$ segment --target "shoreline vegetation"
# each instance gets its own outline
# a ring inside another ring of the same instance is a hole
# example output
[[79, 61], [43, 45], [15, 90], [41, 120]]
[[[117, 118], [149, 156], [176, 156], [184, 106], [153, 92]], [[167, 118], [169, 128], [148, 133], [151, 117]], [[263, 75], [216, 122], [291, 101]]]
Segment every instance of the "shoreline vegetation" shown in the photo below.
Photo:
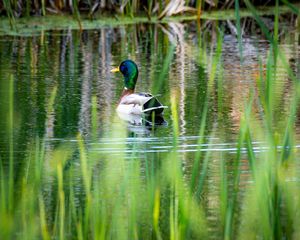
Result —
[[92, 18], [95, 15], [103, 15], [107, 14], [112, 15], [123, 15], [133, 17], [142, 15], [146, 15], [150, 19], [154, 16], [160, 20], [166, 17], [186, 13], [197, 15], [199, 19], [203, 11], [222, 10], [235, 9], [237, 4], [241, 8], [247, 8], [250, 4], [257, 7], [266, 7], [279, 5], [280, 7], [286, 5], [291, 6], [298, 1], [278, 0], [271, 0], [267, 1], [257, 0], [244, 0], [240, 1], [232, 0], [223, 1], [215, 0], [157, 0], [145, 1], [129, 0], [117, 1], [109, 0], [105, 1], [95, 0], [39, 0], [33, 1], [11, 0], [3, 0], [0, 4], [0, 16], [6, 16], [10, 18], [14, 18], [34, 16], [42, 16], [54, 14], [60, 15], [61, 14], [68, 13], [78, 17], [82, 14], [88, 15]]
[[[125, 1], [127, 5], [118, 5], [114, 6], [109, 4], [110, 8], [101, 8], [96, 4], [101, 4], [98, 0], [90, 10], [83, 7], [76, 1], [77, 7], [64, 6], [60, 0], [54, 2], [61, 6], [57, 8], [53, 1], [45, 1], [49, 3], [47, 4], [43, 1], [46, 5], [27, 9], [25, 14], [22, 8], [22, 1], [4, 0], [2, 6], [0, 2], [0, 35], [6, 34], [13, 35], [23, 34], [37, 32], [46, 30], [75, 29], [83, 30], [96, 28], [100, 26], [117, 26], [126, 24], [145, 23], [155, 23], [182, 22], [200, 20], [235, 20], [237, 17], [237, 8], [239, 18], [249, 17], [253, 16], [253, 12], [249, 10], [249, 7], [254, 7], [253, 3], [259, 4], [255, 8], [255, 13], [259, 16], [274, 16], [276, 7], [274, 1], [269, 1], [268, 5], [259, 3], [259, 1], [244, 1], [237, 6], [227, 3], [229, 2], [233, 3], [235, 1], [226, 1], [227, 5], [225, 4], [217, 8], [218, 5], [206, 4], [203, 5], [202, 1], [196, 1], [201, 6], [189, 4], [186, 6], [177, 3], [183, 1], [170, 1], [169, 4], [162, 3], [160, 8], [153, 7], [157, 2], [148, 7], [152, 9], [150, 12], [145, 6], [136, 6], [137, 1]], [[298, 15], [300, 7], [300, 3], [293, 3], [283, 0], [278, 9], [280, 15], [292, 13]], [[18, 6], [18, 10], [14, 6], [16, 3]], [[164, 6], [164, 10], [158, 10]]]

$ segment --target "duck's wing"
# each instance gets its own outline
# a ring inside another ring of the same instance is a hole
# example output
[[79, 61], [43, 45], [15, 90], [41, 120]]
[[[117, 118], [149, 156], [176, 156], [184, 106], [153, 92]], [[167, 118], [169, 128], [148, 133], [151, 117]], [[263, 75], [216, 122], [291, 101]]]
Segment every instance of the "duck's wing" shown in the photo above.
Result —
[[135, 93], [123, 97], [119, 104], [118, 109], [127, 112], [134, 114], [140, 114], [142, 113], [147, 114], [151, 114], [155, 111], [155, 114], [162, 114], [163, 110], [168, 107], [162, 105], [158, 100], [158, 99], [151, 94], [147, 93]]
[[163, 106], [156, 97], [149, 93], [138, 93], [139, 96], [143, 97], [144, 100], [142, 104], [142, 112], [146, 114], [151, 114], [154, 112], [158, 115], [162, 114], [163, 110], [168, 107], [167, 106]]
[[130, 105], [131, 104], [138, 105], [142, 106], [142, 105], [153, 97], [151, 94], [145, 93], [134, 93], [123, 97], [120, 102], [120, 104]]
[[144, 103], [148, 101], [152, 96], [151, 94], [137, 93], [132, 93], [134, 94], [130, 94], [123, 97], [122, 98], [117, 108], [117, 111], [124, 114], [134, 114], [139, 115], [143, 113], [143, 107]]
[[118, 109], [116, 109], [118, 113], [123, 114], [130, 114], [139, 115], [143, 113], [143, 109], [141, 105], [137, 104], [132, 104], [134, 103], [128, 104], [122, 104], [120, 103], [117, 108]]

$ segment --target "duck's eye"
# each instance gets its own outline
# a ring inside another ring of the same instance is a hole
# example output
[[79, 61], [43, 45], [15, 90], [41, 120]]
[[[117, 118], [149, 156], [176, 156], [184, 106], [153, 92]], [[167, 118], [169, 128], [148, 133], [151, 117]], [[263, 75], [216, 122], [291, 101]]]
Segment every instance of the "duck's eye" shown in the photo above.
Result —
[[120, 67], [120, 71], [123, 73], [127, 73], [128, 70], [126, 66], [122, 65]]

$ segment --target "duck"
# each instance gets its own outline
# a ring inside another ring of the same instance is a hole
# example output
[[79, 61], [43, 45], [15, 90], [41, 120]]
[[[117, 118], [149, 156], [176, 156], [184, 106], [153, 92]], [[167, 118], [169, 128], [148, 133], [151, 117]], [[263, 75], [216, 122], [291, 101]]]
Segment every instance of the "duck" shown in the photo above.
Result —
[[141, 93], [135, 93], [135, 88], [137, 81], [139, 72], [137, 66], [135, 62], [129, 59], [128, 59], [121, 62], [119, 66], [111, 70], [112, 73], [121, 72], [124, 78], [124, 88], [121, 94], [116, 111], [120, 114], [147, 115], [151, 115], [155, 112], [155, 115], [162, 115], [164, 110], [167, 106], [162, 105], [156, 97], [149, 93], [139, 92]]

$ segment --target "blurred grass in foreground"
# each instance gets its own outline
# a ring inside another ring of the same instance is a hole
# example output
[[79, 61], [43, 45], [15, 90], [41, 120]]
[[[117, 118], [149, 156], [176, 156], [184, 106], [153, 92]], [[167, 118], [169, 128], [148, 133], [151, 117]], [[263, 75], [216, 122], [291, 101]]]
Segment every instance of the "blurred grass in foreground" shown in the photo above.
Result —
[[[22, 172], [15, 173], [13, 139], [14, 125], [14, 80], [12, 76], [3, 88], [8, 95], [2, 98], [8, 100], [7, 112], [7, 127], [8, 149], [8, 162], [0, 158], [0, 239], [196, 239], [206, 239], [210, 237], [210, 230], [215, 228], [208, 219], [206, 206], [201, 197], [203, 189], [207, 184], [206, 179], [209, 164], [213, 161], [214, 155], [209, 151], [201, 152], [201, 141], [196, 154], [191, 179], [186, 179], [182, 170], [180, 155], [177, 150], [178, 126], [178, 110], [176, 106], [176, 96], [172, 96], [170, 109], [172, 117], [174, 138], [173, 148], [160, 163], [155, 162], [146, 162], [146, 178], [141, 177], [141, 161], [135, 159], [135, 151], [129, 161], [125, 156], [126, 142], [119, 143], [119, 148], [124, 150], [124, 155], [113, 156], [105, 153], [96, 153], [97, 144], [87, 147], [83, 137], [79, 133], [76, 142], [64, 143], [54, 147], [48, 146], [44, 139], [34, 138], [25, 153], [26, 166]], [[229, 179], [226, 174], [227, 170], [222, 157], [219, 163], [219, 169], [215, 174], [219, 174], [219, 194], [216, 199], [215, 211], [220, 213], [217, 220], [220, 224], [221, 239], [251, 239], [255, 238], [268, 239], [300, 239], [300, 220], [298, 212], [300, 205], [300, 192], [295, 133], [295, 122], [298, 112], [300, 93], [300, 82], [295, 77], [278, 44], [277, 34], [273, 36], [262, 27], [266, 35], [271, 41], [271, 46], [266, 71], [261, 71], [256, 83], [257, 87], [252, 89], [249, 98], [245, 100], [244, 112], [241, 120], [234, 162], [233, 178]], [[274, 92], [280, 94], [285, 90], [278, 79], [283, 75], [278, 73], [279, 66], [283, 66], [293, 85], [290, 102], [286, 103], [290, 110], [285, 119], [285, 124], [279, 127], [274, 117], [275, 105], [279, 104], [273, 96]], [[210, 97], [214, 87], [218, 87], [218, 98], [226, 94], [222, 88], [222, 76], [218, 74], [217, 69], [221, 71], [222, 32], [220, 30], [214, 56], [205, 64], [211, 64], [206, 99]], [[242, 154], [243, 150], [247, 152], [251, 175], [249, 181], [249, 185], [242, 195], [240, 183]], [[97, 118], [97, 99], [94, 95], [92, 99], [92, 137], [96, 140]], [[198, 135], [203, 136], [206, 128], [208, 102], [206, 100]], [[110, 137], [126, 135], [126, 126], [117, 123]], [[51, 115], [57, 92], [55, 87], [48, 102], [47, 115]], [[256, 151], [251, 143], [253, 139], [259, 140], [261, 151]], [[258, 119], [253, 109], [254, 104], [259, 105], [261, 111]], [[75, 190], [77, 186], [82, 186], [83, 191], [79, 197]], [[240, 54], [242, 60], [243, 54], [240, 41]], [[278, 23], [276, 23], [274, 33], [278, 32]], [[263, 24], [257, 15], [257, 22]], [[258, 101], [253, 101], [256, 93]], [[19, 181], [14, 181], [17, 173]], [[210, 134], [214, 137], [214, 129]], [[76, 164], [69, 163], [77, 160]]]

